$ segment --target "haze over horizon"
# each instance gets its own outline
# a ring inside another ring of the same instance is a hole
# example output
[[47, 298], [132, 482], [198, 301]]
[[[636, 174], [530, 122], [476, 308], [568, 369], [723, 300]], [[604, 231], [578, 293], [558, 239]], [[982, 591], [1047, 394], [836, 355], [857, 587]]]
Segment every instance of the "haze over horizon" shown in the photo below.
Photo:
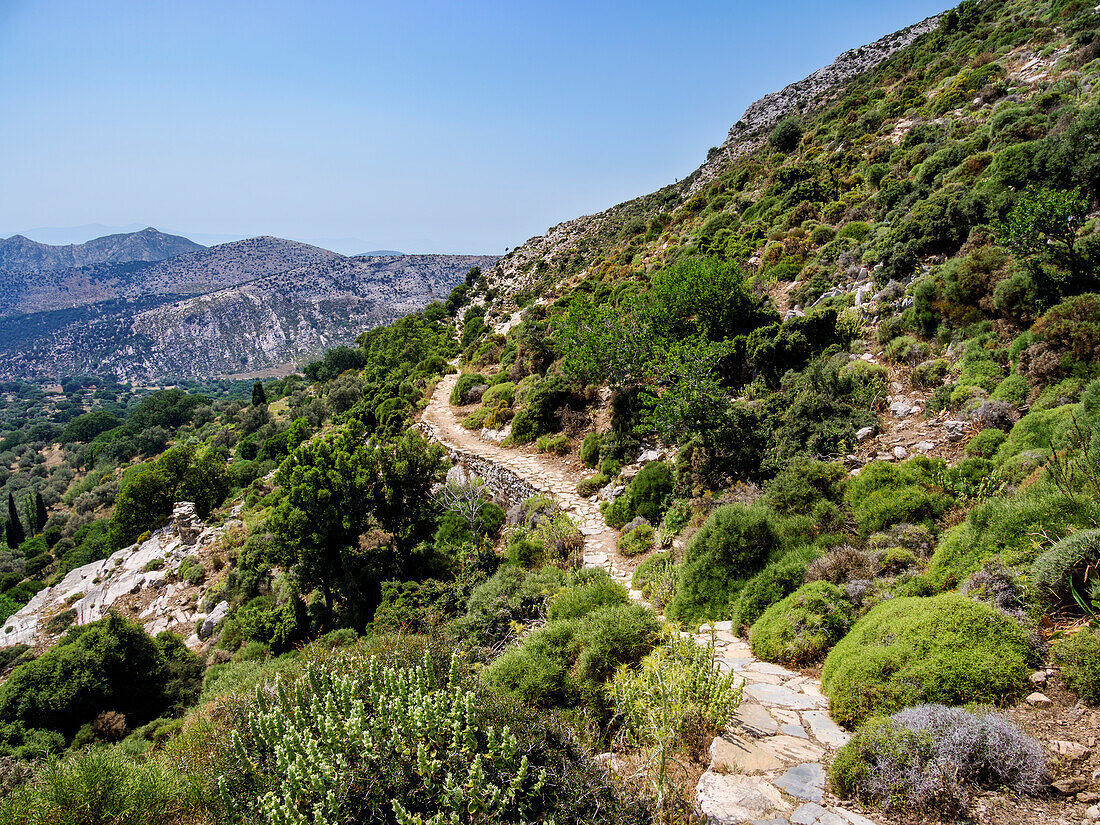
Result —
[[275, 235], [322, 245], [345, 241], [344, 254], [383, 248], [414, 252], [500, 253], [557, 223], [641, 195], [691, 173], [752, 101], [829, 63], [837, 55], [943, 10], [942, 0], [884, 3], [856, 0], [827, 4], [796, 0], [767, 4], [696, 2], [679, 5], [616, 2], [525, 7], [500, 2], [383, 4], [374, 2], [139, 4], [130, 0], [88, 5], [66, 0], [0, 0], [0, 107], [9, 126], [0, 137], [6, 167], [0, 219], [4, 237], [33, 228], [146, 225], [195, 239]]

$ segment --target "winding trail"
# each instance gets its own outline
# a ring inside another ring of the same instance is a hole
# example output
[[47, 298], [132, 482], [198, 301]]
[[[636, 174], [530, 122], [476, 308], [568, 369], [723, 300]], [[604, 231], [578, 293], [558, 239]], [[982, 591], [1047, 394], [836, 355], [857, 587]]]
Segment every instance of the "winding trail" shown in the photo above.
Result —
[[[756, 823], [760, 825], [878, 825], [873, 820], [846, 808], [826, 792], [824, 763], [828, 754], [845, 743], [849, 737], [828, 715], [828, 699], [822, 695], [819, 680], [755, 658], [746, 642], [733, 633], [730, 622], [719, 622], [686, 634], [702, 645], [714, 643], [716, 661], [723, 670], [734, 672], [743, 679], [743, 700], [725, 732], [711, 742], [711, 763], [697, 785], [696, 802], [700, 812], [719, 824]], [[485, 441], [461, 426], [448, 401], [459, 375], [452, 374], [441, 379], [422, 415], [422, 423], [434, 439], [452, 451], [492, 463], [507, 470], [532, 487], [553, 497], [579, 524], [585, 538], [584, 565], [603, 567], [627, 587], [633, 600], [642, 600], [642, 593], [631, 589], [631, 569], [616, 552], [618, 532], [606, 525], [596, 503], [576, 493], [576, 472], [560, 459], [503, 447]]]

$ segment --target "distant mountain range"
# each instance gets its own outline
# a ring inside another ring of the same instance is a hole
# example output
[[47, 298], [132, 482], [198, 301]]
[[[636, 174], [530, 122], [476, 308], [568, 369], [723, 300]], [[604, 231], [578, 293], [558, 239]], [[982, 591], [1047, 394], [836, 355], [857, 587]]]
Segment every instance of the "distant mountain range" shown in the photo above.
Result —
[[55, 246], [37, 242], [20, 235], [0, 240], [0, 269], [10, 272], [23, 273], [57, 270], [94, 264], [140, 261], [159, 261], [206, 248], [184, 237], [165, 234], [150, 227], [137, 232], [109, 235], [78, 244]]
[[143, 382], [210, 377], [261, 370], [314, 357], [329, 347], [352, 341], [359, 332], [414, 311], [447, 294], [472, 266], [491, 267], [496, 259], [492, 256], [367, 254], [350, 258], [307, 244], [271, 237], [258, 237], [209, 247], [151, 229], [113, 235], [76, 245], [50, 246], [16, 236], [0, 241], [0, 378], [39, 379], [89, 373]]
[[[145, 224], [132, 224], [113, 226], [95, 223], [69, 227], [39, 227], [14, 231], [0, 232], [0, 237], [18, 234], [43, 244], [56, 245], [81, 244], [89, 240], [109, 235], [134, 233], [144, 228]], [[371, 242], [356, 237], [299, 237], [294, 240], [349, 255], [373, 254], [360, 251], [371, 247]], [[252, 237], [243, 233], [217, 233], [186, 231], [178, 229], [165, 229], [168, 234], [180, 235], [205, 246], [211, 246]]]

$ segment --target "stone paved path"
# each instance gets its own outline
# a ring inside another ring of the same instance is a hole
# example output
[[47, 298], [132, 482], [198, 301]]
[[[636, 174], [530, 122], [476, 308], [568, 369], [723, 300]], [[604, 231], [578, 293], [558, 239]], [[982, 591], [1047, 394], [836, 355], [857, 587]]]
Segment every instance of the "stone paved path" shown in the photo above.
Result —
[[[825, 756], [846, 742], [849, 736], [832, 721], [818, 680], [755, 658], [746, 642], [733, 633], [729, 622], [719, 622], [685, 634], [703, 646], [714, 642], [716, 660], [722, 668], [743, 678], [743, 701], [726, 731], [711, 743], [711, 764], [698, 783], [696, 799], [700, 811], [716, 823], [757, 823], [771, 825], [877, 825], [872, 820], [835, 804], [825, 793]], [[535, 488], [550, 495], [577, 520], [585, 537], [585, 566], [604, 566], [629, 589], [635, 601], [643, 597], [630, 587], [630, 572], [616, 555], [617, 531], [605, 525], [597, 504], [576, 494], [576, 472], [555, 457], [536, 455], [486, 442], [460, 425], [448, 401], [458, 375], [448, 375], [440, 381], [421, 418], [436, 439], [452, 450], [479, 457], [509, 470]]]

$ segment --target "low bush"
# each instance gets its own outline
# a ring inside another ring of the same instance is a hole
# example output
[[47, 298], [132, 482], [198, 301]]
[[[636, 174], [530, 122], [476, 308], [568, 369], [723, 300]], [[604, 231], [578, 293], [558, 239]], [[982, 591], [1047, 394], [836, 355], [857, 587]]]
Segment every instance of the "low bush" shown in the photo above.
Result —
[[610, 526], [620, 528], [635, 517], [641, 517], [653, 524], [659, 524], [671, 499], [674, 487], [672, 469], [667, 462], [650, 462], [643, 467], [627, 486], [625, 490], [605, 512], [605, 519]]
[[1023, 406], [1027, 402], [1031, 388], [1026, 378], [1018, 373], [1011, 373], [998, 384], [991, 396], [991, 400], [1005, 402], [1015, 407]]
[[654, 746], [664, 751], [684, 745], [689, 753], [702, 754], [715, 736], [722, 731], [741, 701], [742, 690], [734, 673], [723, 673], [714, 659], [713, 650], [698, 645], [693, 640], [674, 637], [664, 642], [643, 658], [636, 670], [621, 666], [610, 683], [609, 692], [617, 713], [622, 719], [627, 738], [633, 744], [648, 748]]
[[846, 544], [835, 547], [819, 558], [812, 561], [808, 566], [805, 573], [805, 582], [825, 581], [838, 585], [857, 580], [866, 580], [872, 578], [874, 573], [874, 562], [867, 552]]
[[1031, 578], [1035, 600], [1042, 606], [1075, 605], [1074, 593], [1088, 600], [1100, 597], [1100, 530], [1095, 529], [1076, 532], [1060, 540], [1035, 560], [1031, 567]]
[[536, 441], [536, 450], [540, 452], [549, 453], [557, 455], [566, 455], [569, 451], [569, 438], [563, 434], [557, 435], [544, 435], [539, 437]]
[[620, 665], [634, 665], [656, 645], [660, 634], [660, 625], [655, 615], [644, 606], [635, 604], [618, 604], [589, 609], [578, 617], [552, 619], [545, 626], [525, 637], [521, 646], [508, 651], [485, 670], [484, 677], [487, 685], [499, 692], [539, 707], [570, 707], [579, 702], [597, 706], [602, 703], [603, 684]]
[[580, 618], [600, 608], [626, 604], [628, 600], [628, 595], [624, 587], [613, 580], [604, 568], [591, 568], [579, 572], [568, 585], [559, 591], [550, 602], [547, 618], [551, 621], [565, 619]]
[[38, 730], [55, 733], [68, 743], [82, 726], [91, 722], [105, 710], [123, 714], [132, 728], [195, 700], [202, 674], [200, 662], [171, 634], [164, 633], [153, 639], [140, 627], [113, 614], [102, 620], [70, 629], [58, 644], [36, 659], [18, 666], [0, 688], [0, 738], [17, 751]]
[[628, 557], [643, 554], [650, 551], [653, 547], [655, 532], [653, 526], [646, 524], [642, 524], [620, 535], [617, 546], [620, 553]]
[[670, 552], [659, 552], [646, 559], [635, 569], [632, 579], [633, 588], [641, 590], [645, 598], [650, 601], [656, 610], [664, 610], [674, 597], [679, 574], [678, 568]]
[[930, 524], [943, 515], [953, 503], [952, 499], [938, 484], [936, 475], [945, 472], [946, 466], [942, 460], [916, 457], [900, 465], [879, 461], [867, 465], [860, 474], [848, 483], [845, 498], [861, 531], [867, 534], [901, 522]]
[[1016, 697], [1023, 688], [1032, 656], [1028, 634], [1015, 621], [991, 607], [958, 594], [950, 593], [928, 598], [914, 597], [891, 599], [872, 608], [832, 650], [826, 660], [822, 675], [823, 692], [831, 699], [831, 713], [840, 724], [853, 725], [873, 715], [890, 713], [908, 705], [929, 702], [957, 705], [972, 703], [998, 704]]
[[781, 548], [784, 541], [777, 518], [769, 509], [759, 506], [748, 507], [735, 504], [716, 508], [693, 537], [684, 554], [676, 595], [668, 609], [668, 617], [689, 622], [705, 619], [720, 620], [728, 618], [732, 610], [732, 603], [744, 582], [760, 569], [769, 555]]
[[208, 793], [207, 777], [183, 770], [166, 759], [132, 759], [119, 746], [84, 749], [46, 764], [34, 781], [15, 788], [0, 801], [0, 822], [4, 825], [87, 825], [91, 823], [111, 823], [115, 825], [176, 825], [181, 822], [209, 822], [216, 806]]
[[766, 610], [751, 627], [750, 644], [754, 654], [765, 661], [796, 665], [807, 664], [821, 659], [848, 631], [855, 619], [855, 608], [839, 587], [823, 580], [804, 585]]
[[810, 515], [819, 501], [823, 500], [838, 504], [843, 501], [845, 488], [849, 477], [843, 466], [834, 462], [822, 462], [802, 458], [791, 461], [766, 487], [766, 501], [776, 512], [786, 515]]
[[1049, 780], [1043, 747], [998, 713], [925, 704], [901, 710], [892, 716], [871, 719], [861, 727], [855, 736], [839, 751], [830, 770], [831, 783], [840, 796], [881, 804], [889, 812], [933, 810], [950, 818], [971, 814], [971, 799], [975, 792], [988, 791], [1044, 795]]
[[1008, 436], [1003, 430], [993, 428], [980, 430], [967, 444], [965, 450], [967, 455], [987, 458], [991, 458]]
[[1062, 677], [1068, 687], [1079, 695], [1081, 699], [1093, 705], [1100, 704], [1100, 631], [1093, 629], [1084, 629], [1076, 633], [1059, 639], [1052, 648], [1052, 659], [1055, 665], [1062, 668]]
[[1005, 565], [1029, 567], [1039, 554], [1033, 537], [1038, 534], [1061, 538], [1076, 528], [1091, 528], [1100, 522], [1100, 502], [1090, 497], [1063, 495], [1042, 481], [1020, 491], [1011, 498], [992, 498], [984, 500], [972, 508], [965, 521], [946, 532], [938, 544], [928, 571], [937, 587], [945, 589], [959, 584], [991, 558], [1000, 558]]
[[457, 380], [450, 396], [449, 401], [452, 406], [463, 406], [481, 398], [480, 394], [470, 392], [476, 387], [486, 388], [486, 378], [478, 373], [463, 373]]
[[734, 627], [740, 630], [747, 630], [760, 616], [764, 611], [796, 590], [803, 584], [808, 566], [819, 556], [818, 551], [811, 547], [805, 546], [793, 550], [767, 566], [748, 581], [740, 591], [732, 612]]
[[596, 467], [599, 462], [601, 435], [595, 432], [591, 432], [585, 435], [578, 452], [579, 457], [586, 467], [592, 468]]
[[[631, 813], [626, 800], [582, 765], [584, 758], [571, 738], [547, 719], [485, 692], [460, 679], [462, 664], [453, 657], [450, 672], [428, 649], [419, 665], [399, 660], [389, 663], [345, 657], [311, 665], [305, 677], [258, 694], [236, 725], [227, 767], [218, 782], [232, 820], [275, 822], [451, 822], [476, 818], [503, 823], [539, 822], [554, 813], [570, 824], [608, 817], [616, 823], [636, 821], [645, 813]], [[581, 788], [569, 787], [583, 779], [594, 782]], [[405, 699], [390, 702], [396, 693]]]
[[531, 621], [544, 612], [547, 601], [564, 586], [565, 574], [557, 568], [547, 567], [530, 573], [512, 566], [503, 566], [489, 579], [472, 590], [467, 605], [466, 614], [458, 623], [458, 632], [477, 644], [492, 646], [499, 644], [511, 634], [515, 625]]

